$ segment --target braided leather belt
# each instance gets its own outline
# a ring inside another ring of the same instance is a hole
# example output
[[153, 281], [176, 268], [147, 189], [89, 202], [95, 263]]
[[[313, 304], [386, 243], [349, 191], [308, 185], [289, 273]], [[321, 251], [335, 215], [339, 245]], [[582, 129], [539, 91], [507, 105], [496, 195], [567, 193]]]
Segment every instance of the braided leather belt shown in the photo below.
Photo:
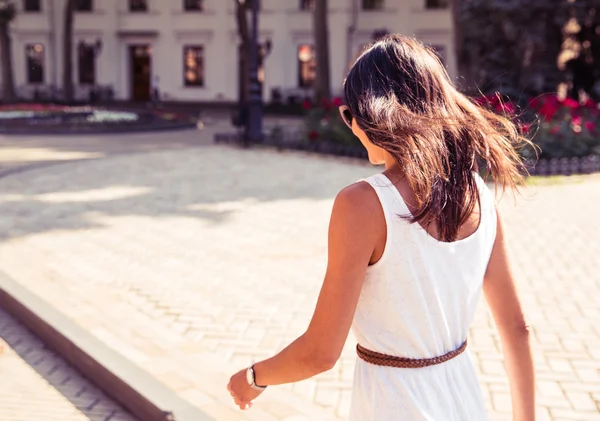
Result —
[[391, 356], [366, 349], [359, 344], [357, 344], [357, 356], [368, 363], [380, 366], [384, 366], [400, 368], [420, 368], [440, 364], [454, 358], [462, 353], [466, 349], [467, 341], [466, 341], [457, 349], [441, 356], [427, 359], [415, 359]]

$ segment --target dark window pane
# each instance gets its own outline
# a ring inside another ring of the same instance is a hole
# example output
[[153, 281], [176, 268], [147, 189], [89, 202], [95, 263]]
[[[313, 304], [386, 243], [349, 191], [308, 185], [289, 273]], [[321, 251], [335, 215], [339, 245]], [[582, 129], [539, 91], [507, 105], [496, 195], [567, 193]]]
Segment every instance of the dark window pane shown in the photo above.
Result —
[[441, 9], [448, 8], [449, 6], [449, 0], [426, 0], [426, 8], [429, 9]]
[[75, 10], [79, 12], [92, 12], [93, 10], [93, 0], [76, 0], [75, 5]]
[[315, 5], [315, 0], [300, 0], [300, 10], [313, 10]]
[[25, 0], [24, 3], [24, 10], [27, 12], [40, 12], [41, 10], [41, 0]]
[[184, 46], [183, 53], [184, 64], [183, 68], [184, 74], [184, 86], [193, 86], [200, 87], [204, 86], [205, 81], [204, 72], [204, 50], [203, 46]]
[[362, 0], [362, 8], [365, 10], [379, 10], [383, 9], [384, 5], [384, 0]]
[[200, 11], [204, 10], [203, 3], [205, 2], [202, 0], [184, 0], [184, 4], [183, 4], [185, 12], [186, 11]]
[[44, 83], [45, 53], [45, 49], [43, 44], [28, 44], [25, 46], [27, 67], [27, 79], [28, 83], [36, 84], [37, 83]]
[[314, 48], [312, 45], [304, 44], [298, 47], [297, 57], [298, 63], [298, 86], [302, 88], [309, 88], [314, 86], [316, 75], [316, 61]]
[[96, 54], [94, 45], [88, 45], [83, 43], [79, 44], [78, 51], [78, 60], [79, 80], [79, 84], [85, 84], [94, 85], [96, 80]]
[[148, 11], [148, 5], [147, 0], [129, 0], [129, 10], [132, 12], [144, 12]]

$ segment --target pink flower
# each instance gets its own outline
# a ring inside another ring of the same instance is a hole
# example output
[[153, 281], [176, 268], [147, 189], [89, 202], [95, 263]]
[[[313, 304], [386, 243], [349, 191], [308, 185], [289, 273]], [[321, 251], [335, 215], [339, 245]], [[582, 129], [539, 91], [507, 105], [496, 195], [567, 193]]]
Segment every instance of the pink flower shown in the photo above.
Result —
[[311, 108], [311, 104], [310, 100], [306, 99], [303, 101], [303, 105], [302, 105], [304, 110], [310, 110]]
[[513, 103], [509, 102], [505, 102], [507, 103], [499, 103], [496, 107], [496, 111], [501, 112], [505, 114], [514, 115], [516, 109]]
[[496, 93], [484, 96], [475, 99], [475, 101], [478, 105], [494, 107], [498, 106], [500, 104], [500, 100], [499, 93]]
[[537, 97], [530, 101], [529, 106], [535, 109], [540, 105], [540, 101], [539, 97]]
[[558, 105], [552, 101], [547, 101], [542, 105], [538, 111], [545, 121], [551, 121], [558, 111]]
[[578, 109], [580, 106], [579, 102], [571, 98], [568, 98], [564, 100], [563, 105], [569, 108]]
[[311, 130], [309, 133], [309, 139], [312, 141], [314, 141], [318, 139], [319, 135], [319, 133], [315, 130]]
[[340, 97], [334, 97], [332, 101], [333, 106], [338, 107], [339, 107], [344, 104], [343, 103]]
[[586, 121], [584, 125], [587, 130], [591, 133], [595, 133], [596, 131], [596, 126], [594, 122], [592, 121]]
[[531, 129], [531, 124], [527, 123], [524, 123], [520, 125], [520, 129], [523, 134], [527, 134], [530, 133]]
[[592, 110], [596, 110], [597, 108], [597, 104], [590, 98], [588, 98], [583, 105], [583, 107]]

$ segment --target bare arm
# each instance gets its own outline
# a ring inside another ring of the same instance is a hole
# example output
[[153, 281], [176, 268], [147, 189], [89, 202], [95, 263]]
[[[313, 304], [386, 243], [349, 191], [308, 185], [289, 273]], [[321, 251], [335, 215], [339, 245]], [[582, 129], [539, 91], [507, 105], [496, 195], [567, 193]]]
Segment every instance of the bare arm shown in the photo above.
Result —
[[[328, 264], [323, 284], [312, 319], [305, 333], [276, 356], [255, 365], [257, 385], [274, 385], [300, 381], [332, 368], [340, 356], [350, 328], [359, 298], [368, 265], [378, 238], [385, 229], [383, 212], [373, 189], [365, 183], [359, 183], [344, 189], [336, 198], [332, 212], [328, 238]], [[380, 218], [375, 217], [379, 212]]]
[[505, 364], [509, 378], [513, 408], [513, 420], [518, 421], [535, 421], [535, 380], [533, 359], [529, 339], [529, 327], [525, 319], [510, 266], [502, 222], [499, 214], [498, 216], [497, 234], [491, 257], [484, 280], [483, 290], [499, 332], [505, 358]]

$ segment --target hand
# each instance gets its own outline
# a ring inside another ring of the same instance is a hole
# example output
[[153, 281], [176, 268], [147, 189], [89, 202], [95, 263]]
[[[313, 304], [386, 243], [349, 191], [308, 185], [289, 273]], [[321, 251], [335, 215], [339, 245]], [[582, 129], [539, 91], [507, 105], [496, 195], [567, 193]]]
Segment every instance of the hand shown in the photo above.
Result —
[[253, 400], [263, 393], [254, 389], [249, 385], [246, 379], [246, 369], [244, 369], [232, 376], [227, 387], [236, 404], [243, 410], [249, 409], [253, 405]]

